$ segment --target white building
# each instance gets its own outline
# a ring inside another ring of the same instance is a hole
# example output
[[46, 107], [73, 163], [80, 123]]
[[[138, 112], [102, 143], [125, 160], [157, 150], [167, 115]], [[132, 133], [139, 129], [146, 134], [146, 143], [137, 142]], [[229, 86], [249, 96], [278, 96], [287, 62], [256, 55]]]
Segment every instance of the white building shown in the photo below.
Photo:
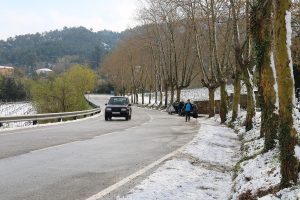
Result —
[[53, 72], [54, 71], [48, 68], [40, 68], [42, 69], [37, 69], [36, 72], [38, 75], [48, 75], [48, 74]]
[[0, 66], [0, 75], [7, 76], [12, 76], [14, 73], [14, 67], [4, 66]]

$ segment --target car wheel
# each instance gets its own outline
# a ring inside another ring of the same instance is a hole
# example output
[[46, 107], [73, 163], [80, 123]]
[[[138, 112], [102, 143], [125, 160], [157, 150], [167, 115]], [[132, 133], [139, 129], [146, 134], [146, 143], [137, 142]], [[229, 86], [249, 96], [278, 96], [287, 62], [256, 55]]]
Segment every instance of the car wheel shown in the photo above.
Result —
[[130, 120], [131, 120], [131, 115], [127, 118]]
[[105, 121], [108, 121], [109, 118], [106, 116], [105, 117]]
[[125, 119], [127, 122], [129, 120], [129, 116], [126, 116]]

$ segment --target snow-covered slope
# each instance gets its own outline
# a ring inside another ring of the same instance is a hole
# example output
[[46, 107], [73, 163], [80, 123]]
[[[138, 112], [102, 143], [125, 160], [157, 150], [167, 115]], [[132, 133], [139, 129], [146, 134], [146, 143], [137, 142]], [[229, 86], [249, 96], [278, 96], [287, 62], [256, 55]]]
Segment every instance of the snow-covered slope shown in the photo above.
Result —
[[[13, 103], [0, 103], [0, 115], [1, 117], [8, 116], [27, 115], [36, 113], [36, 112], [33, 106], [30, 102], [17, 102]], [[8, 128], [21, 127], [28, 126], [32, 124], [31, 122], [18, 122], [14, 123], [5, 123], [2, 128]]]
[[240, 143], [237, 136], [232, 129], [225, 126], [220, 126], [220, 124], [212, 119], [202, 118], [199, 121], [201, 125], [198, 135], [195, 138], [181, 153], [158, 168], [153, 174], [138, 185], [124, 197], [116, 199], [123, 200], [196, 200], [225, 200], [230, 198], [231, 194], [233, 169], [236, 163], [239, 159], [240, 151]]

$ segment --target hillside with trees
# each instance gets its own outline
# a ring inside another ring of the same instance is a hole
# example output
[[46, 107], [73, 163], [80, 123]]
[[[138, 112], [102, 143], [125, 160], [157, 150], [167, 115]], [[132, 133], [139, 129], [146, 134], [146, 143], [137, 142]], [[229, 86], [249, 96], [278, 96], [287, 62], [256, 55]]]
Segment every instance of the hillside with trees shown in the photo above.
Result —
[[94, 32], [83, 27], [69, 28], [66, 27], [62, 30], [57, 30], [41, 33], [21, 35], [7, 39], [6, 41], [0, 40], [0, 65], [10, 65], [24, 68], [29, 75], [33, 70], [37, 68], [47, 67], [52, 68], [56, 71], [60, 72], [76, 63], [88, 65], [95, 69], [99, 66], [106, 54], [115, 46], [119, 39], [120, 34], [115, 32], [104, 30], [105, 31]]

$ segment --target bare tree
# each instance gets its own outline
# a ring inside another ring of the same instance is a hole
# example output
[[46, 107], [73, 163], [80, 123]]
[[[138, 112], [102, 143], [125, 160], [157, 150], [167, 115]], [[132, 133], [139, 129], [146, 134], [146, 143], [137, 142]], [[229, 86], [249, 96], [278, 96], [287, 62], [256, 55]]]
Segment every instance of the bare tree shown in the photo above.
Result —
[[291, 0], [278, 0], [274, 1], [275, 13], [274, 25], [275, 45], [275, 62], [278, 85], [279, 109], [279, 137], [280, 149], [281, 171], [282, 178], [281, 179], [281, 187], [288, 187], [298, 182], [298, 162], [295, 156], [294, 148], [297, 143], [297, 133], [293, 125], [293, 112], [295, 100], [293, 72], [293, 67], [291, 53], [291, 39], [292, 35], [291, 22], [291, 14], [290, 10], [291, 4]]
[[[232, 23], [234, 35], [234, 40], [236, 63], [236, 67], [237, 69], [235, 74], [236, 78], [235, 83], [238, 90], [235, 91], [235, 95], [240, 95], [240, 82], [239, 78], [242, 73], [242, 78], [246, 86], [247, 92], [247, 112], [245, 124], [246, 130], [247, 132], [253, 128], [253, 119], [255, 115], [255, 110], [256, 104], [254, 92], [253, 73], [253, 62], [251, 48], [249, 29], [250, 27], [249, 9], [250, 3], [249, 5], [249, 0], [243, 1], [244, 5], [245, 11], [242, 13], [237, 12], [237, 6], [236, 1], [230, 0], [233, 19], [233, 23]], [[246, 23], [244, 41], [240, 36], [240, 32], [238, 24], [238, 19], [241, 18], [240, 14], [243, 14]], [[236, 117], [237, 113], [233, 113], [233, 119], [237, 118]], [[234, 100], [239, 100], [239, 97], [235, 97]], [[234, 102], [235, 107], [238, 102]]]

